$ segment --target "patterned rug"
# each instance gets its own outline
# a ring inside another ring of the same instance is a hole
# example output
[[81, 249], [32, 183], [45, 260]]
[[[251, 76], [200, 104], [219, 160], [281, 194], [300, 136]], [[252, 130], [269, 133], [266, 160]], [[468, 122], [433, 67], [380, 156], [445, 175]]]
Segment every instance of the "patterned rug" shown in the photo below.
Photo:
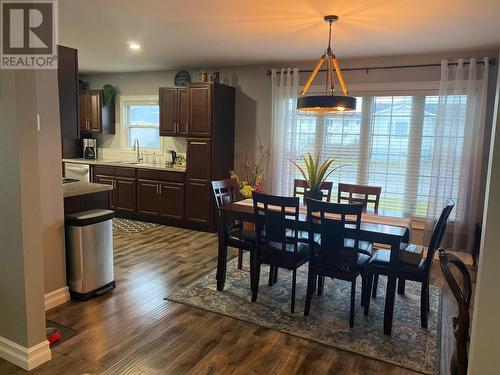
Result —
[[121, 218], [116, 218], [116, 216], [113, 220], [113, 231], [125, 232], [131, 234], [138, 233], [148, 229], [154, 228], [158, 226], [158, 224], [151, 223], [133, 220]]
[[379, 286], [379, 298], [371, 299], [369, 316], [364, 316], [360, 303], [361, 278], [357, 283], [356, 305], [354, 328], [349, 328], [350, 283], [339, 280], [325, 279], [324, 294], [320, 297], [314, 294], [310, 315], [305, 318], [303, 314], [307, 282], [307, 264], [299, 269], [297, 277], [296, 310], [295, 314], [290, 314], [291, 272], [280, 268], [277, 283], [272, 288], [267, 285], [269, 266], [262, 266], [259, 292], [257, 302], [251, 303], [250, 298], [248, 263], [241, 271], [236, 268], [237, 262], [235, 258], [228, 263], [225, 290], [219, 293], [216, 288], [215, 270], [199, 279], [188, 287], [174, 292], [167, 299], [221, 314], [340, 349], [359, 354], [426, 374], [439, 374], [441, 311], [441, 292], [439, 288], [430, 286], [430, 311], [428, 329], [422, 329], [420, 325], [420, 287], [418, 283], [407, 282], [405, 296], [397, 295], [396, 300], [392, 333], [390, 337], [383, 334], [383, 318], [386, 282], [385, 277], [380, 277]]

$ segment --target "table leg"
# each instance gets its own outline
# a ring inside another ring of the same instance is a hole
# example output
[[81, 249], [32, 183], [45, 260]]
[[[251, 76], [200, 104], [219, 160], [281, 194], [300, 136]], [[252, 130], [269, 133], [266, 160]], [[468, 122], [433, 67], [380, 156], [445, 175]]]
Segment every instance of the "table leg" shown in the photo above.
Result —
[[227, 260], [227, 247], [225, 239], [226, 237], [225, 232], [227, 217], [226, 213], [222, 212], [219, 218], [218, 233], [218, 259], [216, 276], [217, 284], [217, 290], [221, 292], [224, 288], [226, 274]]
[[394, 276], [389, 276], [388, 278], [387, 285], [385, 305], [384, 316], [384, 334], [391, 335], [393, 317], [395, 300], [396, 286], [397, 278]]

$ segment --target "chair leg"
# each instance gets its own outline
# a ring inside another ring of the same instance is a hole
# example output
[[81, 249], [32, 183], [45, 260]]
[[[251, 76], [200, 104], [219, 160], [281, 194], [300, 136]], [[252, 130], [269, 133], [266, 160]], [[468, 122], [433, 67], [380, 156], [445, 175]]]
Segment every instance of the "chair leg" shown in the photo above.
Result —
[[274, 272], [273, 284], [275, 284], [277, 282], [278, 276], [278, 269], [279, 269], [276, 265]]
[[367, 282], [367, 278], [363, 274], [361, 275], [362, 281], [361, 295], [361, 299], [360, 303], [361, 307], [363, 307], [365, 303], [366, 295]]
[[307, 287], [306, 298], [305, 304], [304, 315], [307, 316], [309, 315], [312, 299], [312, 294], [313, 296], [316, 287], [317, 277], [318, 276], [309, 270]]
[[292, 280], [292, 287], [291, 306], [291, 313], [294, 313], [295, 311], [295, 303], [296, 285], [296, 276], [297, 272], [295, 268], [293, 271]]
[[238, 251], [238, 263], [237, 267], [239, 271], [240, 270], [242, 269], [243, 255], [243, 251], [244, 250], [240, 249]]
[[321, 296], [323, 294], [324, 288], [325, 277], [319, 275], [318, 278], [318, 288], [317, 292], [318, 296]]
[[428, 303], [426, 293], [427, 295], [427, 286], [425, 282], [421, 284], [421, 302], [420, 300], [421, 308], [421, 324], [422, 328], [427, 328], [428, 324], [428, 309], [427, 305]]
[[373, 274], [369, 274], [365, 277], [367, 278], [365, 295], [366, 301], [365, 299], [364, 310], [364, 315], [368, 315], [369, 312], [370, 298], [372, 291], [372, 285], [374, 280], [374, 276]]
[[351, 294], [350, 313], [350, 327], [353, 328], [354, 324], [354, 311], [355, 305], [356, 285], [356, 280], [353, 280], [351, 286]]
[[255, 265], [253, 275], [253, 285], [252, 296], [251, 301], [254, 302], [257, 300], [258, 291], [259, 287], [260, 273], [261, 266], [259, 262], [257, 260]]
[[271, 265], [269, 271], [269, 275], [268, 286], [272, 287], [274, 279], [274, 275], [275, 269], [276, 267]]
[[405, 279], [403, 278], [399, 278], [398, 281], [398, 294], [403, 295], [405, 294]]
[[430, 299], [429, 292], [430, 294], [429, 288], [430, 288], [428, 283], [426, 283], [426, 303], [428, 312], [430, 312]]
[[373, 276], [372, 296], [372, 298], [376, 298], [377, 297], [377, 293], [378, 281], [379, 275], [375, 273]]

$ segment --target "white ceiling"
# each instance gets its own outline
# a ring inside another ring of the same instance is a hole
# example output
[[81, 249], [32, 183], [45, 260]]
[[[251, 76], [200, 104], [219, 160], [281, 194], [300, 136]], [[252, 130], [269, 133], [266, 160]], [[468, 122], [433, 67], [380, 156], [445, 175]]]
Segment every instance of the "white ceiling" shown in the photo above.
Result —
[[[79, 69], [88, 72], [107, 72], [173, 69], [206, 66], [221, 66], [313, 60], [318, 58], [327, 43], [327, 24], [323, 22], [323, 15], [336, 13], [341, 18], [334, 26], [334, 51], [339, 58], [412, 54], [500, 46], [500, 0], [251, 0], [59, 0], [59, 43], [79, 49]], [[131, 51], [127, 44], [133, 41], [142, 45], [141, 51]]]

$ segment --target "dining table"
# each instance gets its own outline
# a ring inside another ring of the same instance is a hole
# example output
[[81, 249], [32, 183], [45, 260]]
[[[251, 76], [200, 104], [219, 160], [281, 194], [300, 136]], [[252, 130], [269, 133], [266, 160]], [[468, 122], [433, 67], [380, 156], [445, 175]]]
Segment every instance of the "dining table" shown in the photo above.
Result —
[[[394, 310], [398, 268], [399, 268], [399, 255], [401, 244], [409, 243], [411, 239], [411, 217], [402, 213], [380, 209], [376, 211], [368, 209], [362, 213], [360, 231], [346, 225], [346, 235], [350, 238], [373, 243], [385, 245], [391, 250], [391, 254], [384, 310], [384, 331], [385, 335], [391, 335]], [[255, 223], [253, 200], [249, 198], [222, 206], [218, 210], [218, 257], [216, 277], [217, 281], [217, 291], [223, 291], [225, 282], [227, 261], [227, 229], [229, 224], [235, 221]], [[307, 206], [301, 205], [299, 209], [299, 218], [296, 224], [297, 229], [301, 231], [308, 231]]]

